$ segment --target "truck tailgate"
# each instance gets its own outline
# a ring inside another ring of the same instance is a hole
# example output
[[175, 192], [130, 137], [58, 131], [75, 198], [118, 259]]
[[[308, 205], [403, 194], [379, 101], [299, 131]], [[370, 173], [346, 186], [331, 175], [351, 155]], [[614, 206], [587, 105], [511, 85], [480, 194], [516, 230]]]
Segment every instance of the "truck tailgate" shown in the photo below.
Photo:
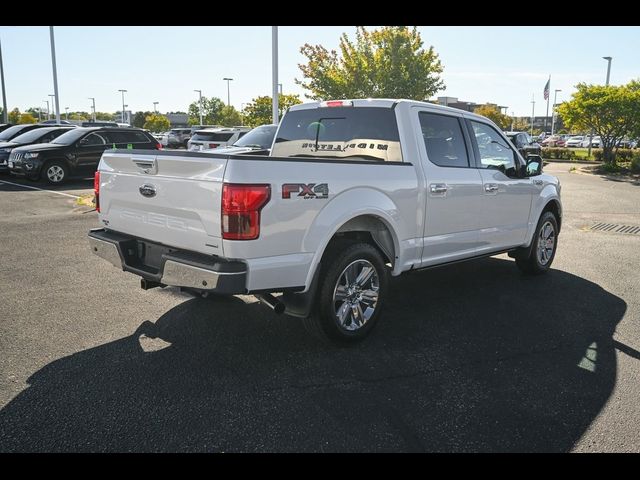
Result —
[[221, 227], [221, 201], [223, 176], [227, 161], [226, 157], [186, 154], [182, 152], [164, 152], [114, 150], [105, 152], [99, 165], [100, 177], [100, 219], [106, 228], [116, 231], [155, 241], [173, 247], [222, 256]]

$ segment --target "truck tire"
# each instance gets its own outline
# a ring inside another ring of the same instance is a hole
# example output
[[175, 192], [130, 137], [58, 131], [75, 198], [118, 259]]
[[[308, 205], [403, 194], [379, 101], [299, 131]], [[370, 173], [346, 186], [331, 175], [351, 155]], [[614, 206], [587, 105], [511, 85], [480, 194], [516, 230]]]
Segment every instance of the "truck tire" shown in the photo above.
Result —
[[327, 338], [339, 344], [350, 344], [363, 340], [371, 331], [377, 323], [388, 292], [388, 272], [383, 257], [377, 249], [368, 243], [356, 243], [350, 245], [325, 262], [327, 266], [321, 273], [316, 309], [304, 322], [306, 329], [315, 336]]
[[67, 179], [69, 175], [69, 170], [65, 162], [60, 160], [52, 160], [43, 165], [41, 177], [48, 183], [54, 185], [58, 185], [64, 183]]
[[524, 274], [535, 275], [546, 273], [550, 268], [556, 253], [558, 237], [558, 226], [556, 217], [552, 212], [548, 211], [543, 213], [538, 222], [534, 236], [533, 243], [529, 256], [525, 258], [516, 258], [516, 263], [518, 267]]

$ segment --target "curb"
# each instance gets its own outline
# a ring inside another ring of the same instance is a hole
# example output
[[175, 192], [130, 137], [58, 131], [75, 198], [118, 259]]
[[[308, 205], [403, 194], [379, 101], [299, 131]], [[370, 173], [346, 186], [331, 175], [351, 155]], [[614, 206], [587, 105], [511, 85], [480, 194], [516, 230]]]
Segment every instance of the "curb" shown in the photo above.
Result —
[[602, 165], [603, 162], [599, 161], [581, 160], [575, 160], [553, 159], [549, 159], [543, 158], [543, 161], [551, 163], [558, 163], [579, 164], [598, 165]]

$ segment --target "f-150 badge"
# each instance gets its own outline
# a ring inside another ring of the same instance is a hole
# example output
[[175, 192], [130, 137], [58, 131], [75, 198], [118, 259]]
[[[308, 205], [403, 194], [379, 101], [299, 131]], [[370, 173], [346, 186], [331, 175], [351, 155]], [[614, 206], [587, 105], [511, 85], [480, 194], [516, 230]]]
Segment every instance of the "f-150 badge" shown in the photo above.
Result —
[[282, 185], [282, 199], [290, 199], [292, 194], [297, 194], [298, 197], [302, 197], [305, 199], [324, 199], [328, 198], [329, 189], [327, 183], [315, 184], [316, 183], [304, 184], [291, 183]]

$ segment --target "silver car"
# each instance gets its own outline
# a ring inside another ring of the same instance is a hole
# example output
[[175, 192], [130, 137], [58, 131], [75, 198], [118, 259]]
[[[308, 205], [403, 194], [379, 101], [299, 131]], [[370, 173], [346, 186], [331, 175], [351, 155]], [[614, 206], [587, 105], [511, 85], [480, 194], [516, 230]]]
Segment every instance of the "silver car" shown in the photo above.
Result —
[[188, 142], [188, 150], [193, 151], [198, 151], [206, 149], [214, 149], [220, 147], [225, 147], [234, 143], [250, 131], [250, 127], [236, 127], [232, 128], [221, 128], [197, 130]]

